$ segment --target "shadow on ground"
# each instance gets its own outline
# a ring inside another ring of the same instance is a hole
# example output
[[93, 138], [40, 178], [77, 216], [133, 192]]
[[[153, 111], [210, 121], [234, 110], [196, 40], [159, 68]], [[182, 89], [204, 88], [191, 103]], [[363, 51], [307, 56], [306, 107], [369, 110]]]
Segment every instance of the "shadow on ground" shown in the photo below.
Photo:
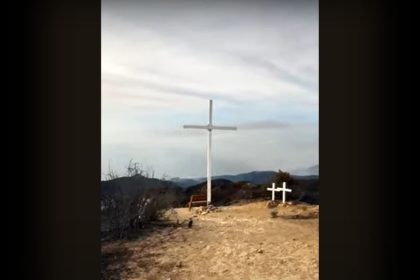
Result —
[[147, 272], [154, 268], [158, 264], [155, 260], [161, 255], [154, 253], [145, 253], [146, 249], [150, 252], [150, 248], [159, 244], [146, 243], [146, 245], [142, 247], [133, 248], [129, 245], [134, 241], [139, 240], [143, 240], [153, 234], [159, 233], [162, 234], [176, 229], [175, 223], [165, 222], [160, 223], [154, 223], [149, 225], [143, 229], [132, 232], [124, 239], [113, 239], [109, 238], [105, 241], [101, 241], [101, 280], [119, 280], [126, 279], [140, 267]]

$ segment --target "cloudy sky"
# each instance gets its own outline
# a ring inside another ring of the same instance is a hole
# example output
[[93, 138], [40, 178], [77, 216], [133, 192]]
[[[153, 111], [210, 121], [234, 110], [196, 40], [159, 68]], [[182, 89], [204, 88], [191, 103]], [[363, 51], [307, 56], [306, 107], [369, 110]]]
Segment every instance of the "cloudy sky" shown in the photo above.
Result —
[[131, 158], [147, 167], [153, 167], [156, 176], [187, 177], [205, 176], [207, 131], [182, 129], [184, 124], [206, 125], [208, 121], [208, 100], [213, 99], [213, 120], [215, 125], [233, 125], [238, 127], [238, 131], [213, 131], [213, 175], [234, 174], [256, 170], [290, 170], [307, 167], [318, 164], [318, 92], [318, 1], [306, 1], [299, 4], [277, 1], [234, 1], [138, 1], [134, 3], [117, 1], [102, 1], [102, 173], [106, 173], [109, 165], [121, 174]]

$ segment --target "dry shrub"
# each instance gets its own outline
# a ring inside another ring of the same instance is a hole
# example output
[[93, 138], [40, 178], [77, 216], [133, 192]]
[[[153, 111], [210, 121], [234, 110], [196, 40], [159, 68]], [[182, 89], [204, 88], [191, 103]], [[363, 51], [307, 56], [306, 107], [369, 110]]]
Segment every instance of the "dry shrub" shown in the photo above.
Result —
[[151, 222], [159, 220], [163, 218], [166, 211], [171, 208], [174, 202], [177, 199], [175, 194], [169, 190], [150, 189], [148, 190], [140, 191], [135, 194], [130, 194], [119, 192], [111, 196], [104, 197], [102, 201], [102, 231], [103, 235], [110, 236], [114, 238], [126, 238], [131, 233], [135, 232]]

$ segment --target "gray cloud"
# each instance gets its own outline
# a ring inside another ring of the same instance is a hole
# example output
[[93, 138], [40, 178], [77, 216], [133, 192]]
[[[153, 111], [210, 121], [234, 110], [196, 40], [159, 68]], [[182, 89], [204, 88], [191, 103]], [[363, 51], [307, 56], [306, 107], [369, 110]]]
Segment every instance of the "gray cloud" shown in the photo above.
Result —
[[[203, 99], [207, 100], [213, 98], [217, 98], [222, 99], [226, 101], [231, 102], [238, 104], [243, 102], [241, 99], [240, 92], [235, 94], [223, 92], [207, 91], [195, 88], [172, 85], [165, 83], [154, 82], [143, 79], [138, 78], [134, 79], [120, 75], [112, 74], [108, 74], [104, 73], [102, 77], [104, 84], [111, 84], [120, 87], [126, 87], [130, 88], [136, 86], [140, 88], [144, 88], [159, 91], [159, 92], [174, 95], [186, 96]], [[141, 99], [141, 94], [133, 95], [135, 94], [127, 94], [119, 93], [128, 97], [133, 98], [137, 96]]]
[[285, 69], [275, 64], [269, 60], [261, 58], [260, 56], [254, 56], [236, 53], [230, 52], [231, 55], [237, 58], [243, 62], [252, 66], [263, 69], [267, 71], [272, 75], [278, 79], [294, 84], [302, 88], [311, 92], [313, 92], [318, 89], [316, 88], [317, 84], [315, 81], [306, 80], [302, 78], [298, 75], [296, 75]]

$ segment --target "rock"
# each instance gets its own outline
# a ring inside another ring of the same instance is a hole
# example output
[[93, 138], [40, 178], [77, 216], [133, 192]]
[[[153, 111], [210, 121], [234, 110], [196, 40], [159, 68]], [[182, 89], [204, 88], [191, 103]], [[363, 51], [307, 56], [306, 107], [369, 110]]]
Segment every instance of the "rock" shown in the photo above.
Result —
[[278, 215], [278, 214], [277, 210], [272, 210], [270, 213], [272, 218], [276, 218]]
[[182, 261], [178, 261], [176, 264], [176, 267], [180, 268], [180, 267], [184, 266], [183, 265]]
[[266, 205], [267, 208], [272, 208], [277, 206], [275, 202], [273, 201], [268, 201]]
[[258, 249], [257, 252], [258, 253], [263, 253], [263, 250], [262, 249]]

